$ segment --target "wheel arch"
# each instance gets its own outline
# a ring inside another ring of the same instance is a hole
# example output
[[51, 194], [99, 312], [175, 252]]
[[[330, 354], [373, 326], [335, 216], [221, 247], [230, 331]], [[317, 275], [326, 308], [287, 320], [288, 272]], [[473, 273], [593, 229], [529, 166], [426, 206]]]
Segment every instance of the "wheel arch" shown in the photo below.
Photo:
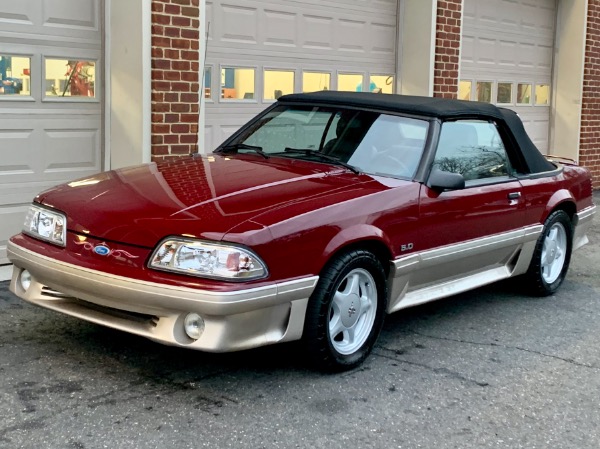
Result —
[[390, 263], [393, 258], [390, 242], [379, 228], [369, 225], [362, 225], [355, 227], [349, 228], [337, 234], [328, 244], [325, 249], [323, 256], [323, 263], [319, 270], [320, 272], [332, 260], [334, 260], [340, 253], [357, 249], [362, 249], [372, 252], [379, 261], [384, 269], [386, 276], [390, 273]]
[[572, 222], [577, 210], [576, 201], [571, 192], [565, 189], [561, 189], [553, 194], [546, 206], [541, 222], [544, 223], [549, 216], [555, 211], [560, 210], [564, 211], [569, 217]]

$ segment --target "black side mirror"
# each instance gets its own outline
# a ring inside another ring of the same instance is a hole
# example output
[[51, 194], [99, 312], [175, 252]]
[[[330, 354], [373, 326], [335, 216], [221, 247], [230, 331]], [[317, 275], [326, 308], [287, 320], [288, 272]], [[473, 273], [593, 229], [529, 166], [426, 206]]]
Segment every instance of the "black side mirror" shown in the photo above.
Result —
[[438, 168], [434, 168], [431, 172], [427, 184], [427, 186], [432, 189], [439, 192], [447, 190], [459, 190], [464, 189], [465, 185], [464, 177], [460, 174], [439, 170]]

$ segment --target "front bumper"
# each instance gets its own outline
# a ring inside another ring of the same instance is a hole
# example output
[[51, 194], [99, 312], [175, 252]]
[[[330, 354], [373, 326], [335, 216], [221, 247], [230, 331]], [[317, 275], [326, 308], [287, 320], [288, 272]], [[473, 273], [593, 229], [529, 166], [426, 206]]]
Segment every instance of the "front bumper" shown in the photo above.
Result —
[[[22, 299], [36, 305], [95, 323], [145, 337], [166, 344], [213, 352], [222, 352], [246, 349], [275, 343], [300, 339], [302, 335], [307, 304], [318, 280], [318, 276], [314, 276], [257, 288], [227, 292], [217, 292], [145, 282], [80, 267], [46, 257], [8, 241], [8, 255], [14, 266], [10, 290]], [[192, 312], [202, 315], [206, 328], [198, 340], [189, 339], [184, 330], [183, 322], [186, 315]], [[25, 269], [31, 273], [32, 281], [28, 289], [24, 290], [19, 280], [21, 274]]]

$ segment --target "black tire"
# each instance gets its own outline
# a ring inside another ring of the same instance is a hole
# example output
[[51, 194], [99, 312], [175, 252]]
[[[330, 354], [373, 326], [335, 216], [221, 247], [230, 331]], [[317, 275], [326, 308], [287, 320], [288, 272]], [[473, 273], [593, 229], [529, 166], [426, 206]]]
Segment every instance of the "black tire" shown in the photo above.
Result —
[[[537, 296], [547, 296], [552, 294], [557, 291], [566, 276], [571, 258], [573, 229], [571, 220], [567, 213], [561, 210], [558, 210], [551, 213], [545, 222], [543, 231], [538, 239], [531, 262], [525, 277], [527, 283], [527, 287], [530, 293]], [[555, 231], [559, 234], [564, 233], [560, 238], [566, 239], [563, 243], [556, 244], [556, 238], [553, 239], [551, 235]]]
[[[304, 328], [303, 341], [309, 359], [313, 366], [319, 370], [333, 372], [351, 369], [361, 364], [372, 350], [382, 328], [387, 306], [387, 287], [385, 273], [380, 261], [370, 252], [358, 249], [340, 254], [323, 269], [318, 283], [309, 301]], [[335, 329], [340, 329], [339, 333], [329, 327], [336, 324]]]

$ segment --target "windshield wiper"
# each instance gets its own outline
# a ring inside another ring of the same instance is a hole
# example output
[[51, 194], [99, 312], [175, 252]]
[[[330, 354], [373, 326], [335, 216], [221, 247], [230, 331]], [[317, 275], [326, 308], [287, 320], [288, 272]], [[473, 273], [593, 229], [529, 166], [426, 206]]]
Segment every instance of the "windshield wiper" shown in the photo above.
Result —
[[270, 157], [263, 151], [262, 147], [258, 146], [249, 145], [244, 143], [237, 143], [233, 144], [230, 144], [222, 147], [215, 152], [221, 153], [225, 153], [236, 152], [241, 149], [246, 150], [250, 150], [260, 155], [266, 159]]
[[320, 151], [312, 149], [299, 149], [287, 147], [283, 150], [287, 153], [297, 154], [301, 154], [317, 158], [324, 161], [331, 162], [332, 164], [341, 166], [351, 171], [356, 174], [360, 174], [360, 171], [355, 167], [342, 161], [338, 158], [322, 153]]

